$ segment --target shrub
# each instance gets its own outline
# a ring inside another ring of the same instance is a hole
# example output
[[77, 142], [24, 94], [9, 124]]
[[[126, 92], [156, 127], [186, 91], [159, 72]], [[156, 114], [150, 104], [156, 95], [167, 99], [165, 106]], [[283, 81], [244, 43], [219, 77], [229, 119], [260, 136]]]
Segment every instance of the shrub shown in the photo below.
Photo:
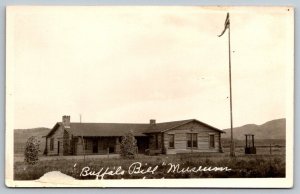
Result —
[[27, 164], [31, 164], [32, 165], [37, 163], [38, 161], [38, 154], [40, 150], [39, 149], [40, 142], [38, 141], [36, 137], [32, 136], [33, 137], [28, 138], [26, 145], [24, 154], [25, 158], [24, 159]]
[[120, 146], [120, 155], [122, 158], [126, 158], [131, 159], [135, 158], [135, 157], [137, 153], [137, 142], [132, 132], [130, 132], [126, 134], [122, 137], [122, 140]]

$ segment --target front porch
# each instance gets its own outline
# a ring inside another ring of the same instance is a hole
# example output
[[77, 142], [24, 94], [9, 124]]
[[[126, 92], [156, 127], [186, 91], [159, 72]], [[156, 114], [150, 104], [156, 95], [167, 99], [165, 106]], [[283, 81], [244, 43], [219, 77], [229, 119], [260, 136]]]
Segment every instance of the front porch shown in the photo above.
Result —
[[164, 153], [164, 137], [163, 133], [159, 133], [161, 132], [157, 133], [150, 133], [148, 134], [149, 140], [149, 146], [145, 153], [147, 155], [159, 155]]
[[[104, 137], [74, 137], [72, 143], [73, 151], [73, 155], [96, 155], [119, 154], [120, 152], [120, 145], [122, 138], [123, 137], [117, 136], [108, 136]], [[149, 147], [149, 141], [148, 137], [142, 136], [138, 136], [136, 137], [138, 150], [137, 151], [138, 154], [144, 154]]]
[[73, 142], [73, 155], [94, 155], [115, 154], [119, 153], [120, 149], [120, 137], [74, 137]]

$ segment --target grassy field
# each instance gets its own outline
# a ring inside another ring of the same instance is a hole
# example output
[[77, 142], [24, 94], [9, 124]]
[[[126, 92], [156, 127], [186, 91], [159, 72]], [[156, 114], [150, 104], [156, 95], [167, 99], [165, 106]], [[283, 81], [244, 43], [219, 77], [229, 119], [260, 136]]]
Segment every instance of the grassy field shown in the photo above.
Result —
[[[274, 151], [272, 155], [268, 154], [268, 149], [265, 148], [259, 151], [257, 155], [244, 155], [242, 149], [237, 148], [237, 153], [235, 158], [230, 158], [227, 151], [221, 154], [183, 154], [171, 155], [151, 156], [139, 155], [136, 159], [94, 158], [95, 159], [89, 158], [84, 161], [82, 157], [77, 157], [77, 159], [60, 159], [41, 161], [35, 165], [26, 165], [23, 161], [15, 162], [14, 169], [14, 176], [15, 180], [33, 180], [38, 179], [47, 172], [58, 171], [78, 179], [95, 179], [95, 176], [80, 176], [83, 167], [87, 167], [96, 172], [103, 168], [115, 169], [119, 166], [126, 171], [125, 172], [123, 175], [105, 176], [104, 179], [118, 179], [122, 178], [127, 179], [147, 178], [247, 178], [270, 177], [285, 177], [285, 152], [283, 148], [277, 148], [281, 150]], [[167, 173], [169, 169], [168, 163], [179, 164], [181, 168], [189, 168], [202, 166], [203, 167], [227, 167], [232, 170], [225, 172], [213, 171], [209, 172], [205, 171], [186, 173]], [[141, 162], [143, 166], [150, 167], [158, 166], [154, 174], [148, 173], [145, 175], [140, 173], [130, 174], [125, 170], [134, 162]]]

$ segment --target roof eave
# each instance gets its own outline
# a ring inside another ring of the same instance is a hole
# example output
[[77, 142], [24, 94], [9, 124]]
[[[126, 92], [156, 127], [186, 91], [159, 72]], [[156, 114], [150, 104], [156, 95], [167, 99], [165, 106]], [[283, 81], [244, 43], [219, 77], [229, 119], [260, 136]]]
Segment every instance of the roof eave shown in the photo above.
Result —
[[54, 126], [48, 133], [48, 134], [42, 137], [46, 137], [46, 138], [50, 136], [54, 131], [55, 129], [56, 131], [56, 129], [60, 124], [58, 121]]

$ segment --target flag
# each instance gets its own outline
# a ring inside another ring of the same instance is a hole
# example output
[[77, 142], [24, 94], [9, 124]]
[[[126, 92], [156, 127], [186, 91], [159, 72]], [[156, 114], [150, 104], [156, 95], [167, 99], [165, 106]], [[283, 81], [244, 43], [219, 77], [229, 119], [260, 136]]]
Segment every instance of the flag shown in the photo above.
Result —
[[225, 19], [224, 29], [220, 35], [217, 36], [220, 37], [225, 33], [226, 29], [228, 29], [230, 25], [229, 13], [227, 13], [226, 20]]

